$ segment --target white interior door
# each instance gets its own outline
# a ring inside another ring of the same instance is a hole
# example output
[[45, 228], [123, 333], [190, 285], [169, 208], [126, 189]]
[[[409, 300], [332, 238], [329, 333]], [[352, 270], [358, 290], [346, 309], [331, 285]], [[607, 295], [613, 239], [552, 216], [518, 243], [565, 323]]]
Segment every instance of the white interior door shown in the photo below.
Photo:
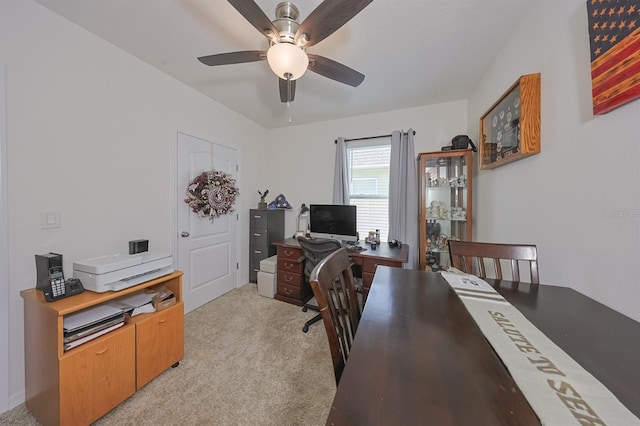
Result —
[[237, 180], [237, 152], [231, 148], [178, 132], [177, 143], [177, 232], [177, 267], [184, 272], [183, 281], [183, 295], [186, 313], [237, 287], [237, 223], [238, 217], [236, 212], [221, 216], [212, 220], [207, 217], [200, 217], [192, 211], [184, 201], [187, 185], [196, 176], [204, 171], [219, 170], [232, 174]]

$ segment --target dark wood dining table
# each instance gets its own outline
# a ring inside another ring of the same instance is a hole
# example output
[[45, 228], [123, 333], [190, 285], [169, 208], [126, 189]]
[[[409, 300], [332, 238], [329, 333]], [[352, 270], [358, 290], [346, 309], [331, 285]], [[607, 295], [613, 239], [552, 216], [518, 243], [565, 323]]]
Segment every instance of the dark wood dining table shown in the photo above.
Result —
[[[438, 273], [378, 266], [349, 358], [338, 387], [326, 424], [331, 425], [396, 425], [430, 424], [439, 425], [540, 425], [539, 420], [502, 363], [456, 294]], [[640, 417], [640, 323], [633, 320], [569, 288], [553, 286], [487, 280], [513, 305], [548, 337], [608, 388], [635, 415]]]

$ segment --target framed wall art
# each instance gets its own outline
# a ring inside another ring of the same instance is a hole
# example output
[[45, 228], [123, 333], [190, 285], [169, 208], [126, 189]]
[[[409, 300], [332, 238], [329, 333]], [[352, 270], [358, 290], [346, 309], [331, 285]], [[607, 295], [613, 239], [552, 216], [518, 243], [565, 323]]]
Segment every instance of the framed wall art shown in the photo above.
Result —
[[480, 120], [479, 169], [491, 169], [526, 157], [540, 152], [540, 73], [522, 75], [489, 109]]
[[593, 111], [594, 115], [605, 114], [620, 106], [640, 97], [640, 26], [640, 0], [632, 0], [600, 1], [587, 0], [591, 64], [592, 94]]

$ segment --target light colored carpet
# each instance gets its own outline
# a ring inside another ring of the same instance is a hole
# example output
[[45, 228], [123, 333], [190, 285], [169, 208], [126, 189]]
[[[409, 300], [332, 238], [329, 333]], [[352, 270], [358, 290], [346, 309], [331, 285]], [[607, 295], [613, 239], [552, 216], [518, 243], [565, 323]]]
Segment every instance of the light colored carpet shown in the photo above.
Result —
[[[314, 324], [305, 335], [301, 330], [304, 321], [314, 316], [315, 312], [301, 312], [300, 307], [259, 296], [255, 284], [247, 284], [185, 315], [185, 356], [177, 368], [169, 369], [98, 421], [97, 425], [324, 425], [335, 393], [335, 384], [326, 334], [321, 322]], [[37, 425], [38, 421], [21, 405], [0, 415], [0, 425]]]

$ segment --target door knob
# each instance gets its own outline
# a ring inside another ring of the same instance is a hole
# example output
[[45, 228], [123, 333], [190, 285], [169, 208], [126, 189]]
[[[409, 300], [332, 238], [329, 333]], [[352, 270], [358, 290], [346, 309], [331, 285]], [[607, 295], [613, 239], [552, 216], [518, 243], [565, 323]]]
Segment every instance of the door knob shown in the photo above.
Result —
[[182, 231], [180, 235], [181, 237], [185, 237], [185, 238], [189, 236], [190, 235], [189, 232], [185, 231]]

